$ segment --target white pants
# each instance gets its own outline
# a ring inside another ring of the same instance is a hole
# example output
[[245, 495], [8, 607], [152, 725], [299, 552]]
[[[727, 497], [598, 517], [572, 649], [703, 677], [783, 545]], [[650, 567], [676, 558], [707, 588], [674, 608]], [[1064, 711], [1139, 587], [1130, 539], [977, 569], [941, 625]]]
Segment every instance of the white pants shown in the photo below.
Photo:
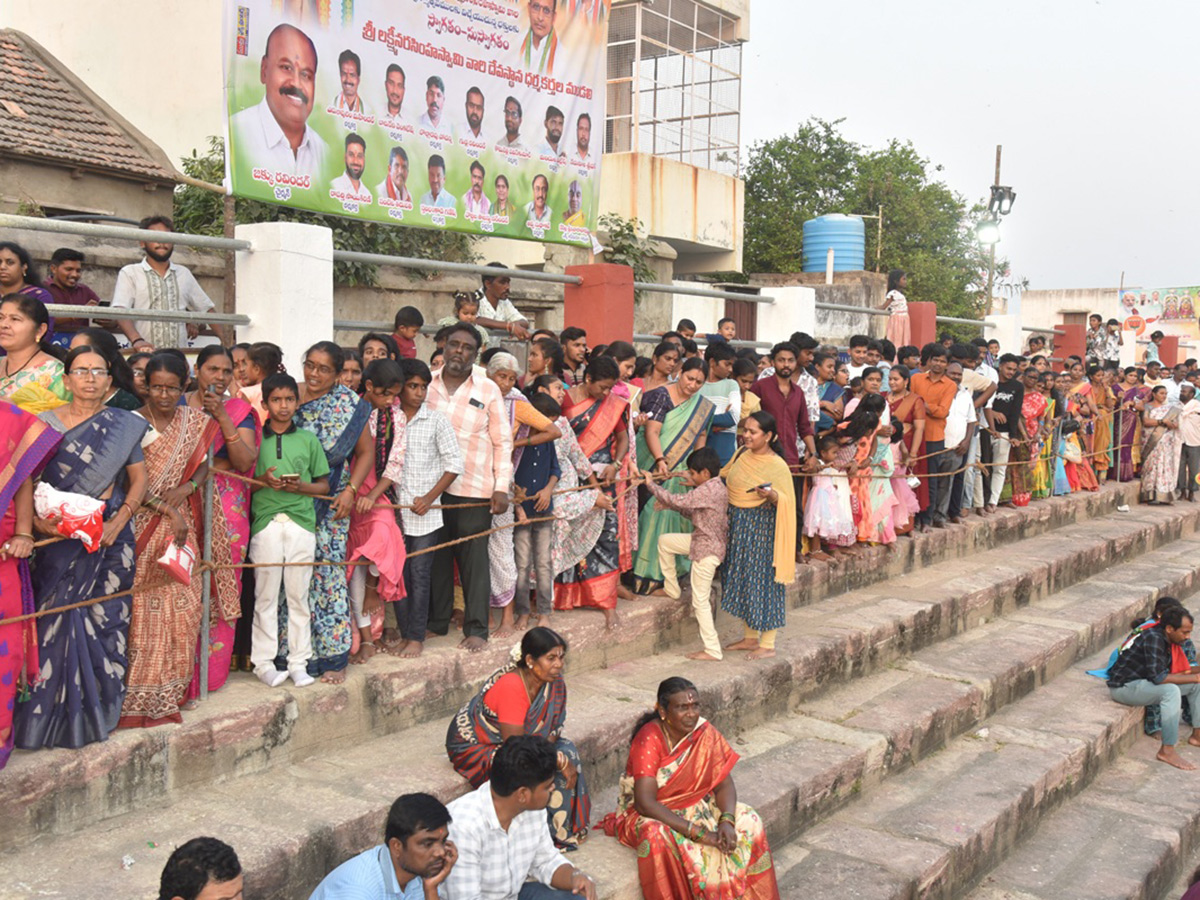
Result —
[[1005, 483], [1007, 466], [1011, 447], [1011, 442], [1007, 435], [992, 437], [992, 460], [989, 505], [994, 506], [998, 505]]
[[[303, 671], [312, 655], [311, 616], [308, 599], [313, 566], [259, 567], [255, 573], [255, 607], [252, 633], [251, 660], [256, 672], [275, 671], [274, 661], [279, 649], [278, 628], [278, 602], [281, 583], [286, 593], [288, 613], [288, 638], [289, 654], [287, 663], [289, 672]], [[250, 539], [249, 556], [254, 563], [313, 562], [316, 546], [316, 535], [298, 525], [284, 514], [280, 514]]]
[[[712, 581], [720, 562], [717, 556], [708, 556], [692, 562], [691, 569], [692, 608], [696, 617], [705, 651], [715, 659], [722, 659], [723, 653], [714, 622], [710, 598]], [[669, 598], [678, 599], [681, 595], [675, 565], [675, 556], [690, 553], [692, 534], [668, 533], [660, 536], [658, 543], [659, 563], [664, 579], [664, 588]]]

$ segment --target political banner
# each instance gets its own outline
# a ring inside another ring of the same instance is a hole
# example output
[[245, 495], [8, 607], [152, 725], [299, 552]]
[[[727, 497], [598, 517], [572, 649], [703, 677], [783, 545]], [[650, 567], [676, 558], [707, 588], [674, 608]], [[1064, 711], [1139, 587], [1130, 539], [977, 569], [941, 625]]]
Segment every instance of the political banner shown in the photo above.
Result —
[[233, 195], [363, 220], [561, 243], [590, 244], [596, 218], [603, 132], [609, 0], [226, 0], [224, 77], [227, 118], [226, 172]]
[[1122, 290], [1119, 295], [1119, 319], [1124, 329], [1134, 331], [1140, 339], [1146, 340], [1154, 331], [1161, 331], [1166, 335], [1195, 340], [1200, 337], [1200, 321], [1197, 317], [1197, 309], [1200, 305], [1200, 286], [1135, 289]]

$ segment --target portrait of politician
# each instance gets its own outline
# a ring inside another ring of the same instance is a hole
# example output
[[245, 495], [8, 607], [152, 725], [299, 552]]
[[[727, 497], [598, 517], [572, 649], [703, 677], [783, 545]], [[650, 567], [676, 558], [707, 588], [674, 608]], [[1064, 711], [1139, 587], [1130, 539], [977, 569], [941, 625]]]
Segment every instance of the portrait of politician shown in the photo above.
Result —
[[577, 117], [576, 134], [576, 149], [570, 160], [570, 164], [585, 167], [590, 163], [595, 162], [591, 159], [590, 146], [591, 116], [585, 112]]
[[345, 137], [344, 173], [331, 181], [331, 190], [353, 195], [363, 202], [369, 204], [372, 200], [372, 195], [361, 181], [365, 166], [366, 143], [363, 137], [356, 133], [351, 133]]
[[554, 29], [558, 0], [528, 0], [528, 8], [530, 27], [519, 51], [521, 64], [526, 70], [535, 71], [540, 74], [553, 74], [558, 41], [557, 34]]
[[484, 192], [483, 187], [486, 176], [486, 170], [480, 162], [474, 161], [470, 165], [471, 188], [462, 198], [467, 213], [473, 213], [483, 215], [489, 215], [491, 208], [491, 202]]
[[572, 180], [568, 189], [568, 209], [562, 213], [564, 225], [582, 227], [586, 224], [582, 208], [582, 189], [578, 180]]
[[386, 114], [383, 118], [395, 122], [404, 122], [405, 118], [402, 111], [402, 106], [405, 96], [406, 76], [402, 67], [392, 62], [387, 68], [385, 76]]
[[428, 177], [430, 190], [421, 197], [421, 206], [432, 206], [452, 209], [456, 208], [456, 202], [454, 197], [444, 190], [445, 180], [445, 163], [442, 155], [434, 154], [429, 159], [427, 165]]
[[539, 155], [544, 157], [565, 160], [567, 154], [562, 145], [562, 139], [565, 119], [563, 111], [552, 105], [547, 108], [544, 122], [545, 126], [545, 139], [538, 149]]
[[411, 195], [406, 186], [409, 168], [409, 163], [406, 151], [401, 146], [395, 146], [390, 150], [388, 176], [376, 187], [376, 195], [382, 200], [386, 198], [393, 200], [412, 203]]
[[482, 124], [485, 105], [484, 96], [480, 88], [473, 86], [467, 90], [465, 105], [465, 124], [460, 131], [460, 138], [476, 141], [486, 141], [482, 129]]
[[503, 111], [504, 135], [496, 142], [496, 146], [501, 148], [522, 149], [520, 132], [523, 118], [523, 111], [520, 103], [514, 96], [508, 96], [505, 102]]
[[237, 158], [245, 163], [291, 174], [316, 176], [324, 167], [329, 153], [327, 143], [306, 123], [313, 109], [315, 84], [318, 60], [315, 46], [311, 39], [295, 26], [281, 23], [269, 33], [260, 66], [260, 80], [264, 87], [264, 99], [257, 105], [240, 111], [231, 118], [230, 127]]
[[548, 179], [544, 174], [539, 174], [534, 177], [532, 184], [533, 200], [526, 205], [526, 222], [547, 225], [551, 223], [552, 211], [547, 204], [548, 190]]
[[361, 61], [358, 55], [347, 48], [339, 56], [339, 75], [342, 91], [334, 98], [333, 105], [337, 110], [366, 114], [367, 110], [362, 97], [358, 94], [358, 89], [361, 78]]
[[427, 110], [420, 118], [419, 124], [433, 128], [440, 128], [442, 123], [442, 116], [445, 98], [445, 85], [440, 76], [430, 76], [427, 80], [426, 102]]

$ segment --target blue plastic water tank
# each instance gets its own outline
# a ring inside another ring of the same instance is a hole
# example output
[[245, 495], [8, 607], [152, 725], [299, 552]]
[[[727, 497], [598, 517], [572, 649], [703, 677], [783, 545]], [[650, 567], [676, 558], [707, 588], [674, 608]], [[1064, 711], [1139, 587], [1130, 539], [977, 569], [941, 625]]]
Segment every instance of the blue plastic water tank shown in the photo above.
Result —
[[802, 272], [823, 272], [826, 268], [827, 251], [832, 247], [834, 251], [834, 271], [862, 271], [865, 267], [865, 231], [863, 219], [857, 216], [838, 214], [828, 214], [804, 222], [802, 228]]

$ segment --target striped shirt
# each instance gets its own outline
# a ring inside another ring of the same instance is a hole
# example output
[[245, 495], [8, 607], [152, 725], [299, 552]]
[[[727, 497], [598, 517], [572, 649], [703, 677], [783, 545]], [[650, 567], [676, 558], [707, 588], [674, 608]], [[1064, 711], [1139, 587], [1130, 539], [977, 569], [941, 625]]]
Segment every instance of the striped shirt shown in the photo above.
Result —
[[428, 390], [427, 401], [431, 408], [447, 418], [457, 438], [463, 459], [463, 472], [447, 491], [455, 496], [489, 500], [494, 492], [508, 492], [512, 478], [512, 430], [500, 390], [478, 367], [453, 393], [449, 394], [443, 379], [444, 371], [440, 370], [434, 374]]

